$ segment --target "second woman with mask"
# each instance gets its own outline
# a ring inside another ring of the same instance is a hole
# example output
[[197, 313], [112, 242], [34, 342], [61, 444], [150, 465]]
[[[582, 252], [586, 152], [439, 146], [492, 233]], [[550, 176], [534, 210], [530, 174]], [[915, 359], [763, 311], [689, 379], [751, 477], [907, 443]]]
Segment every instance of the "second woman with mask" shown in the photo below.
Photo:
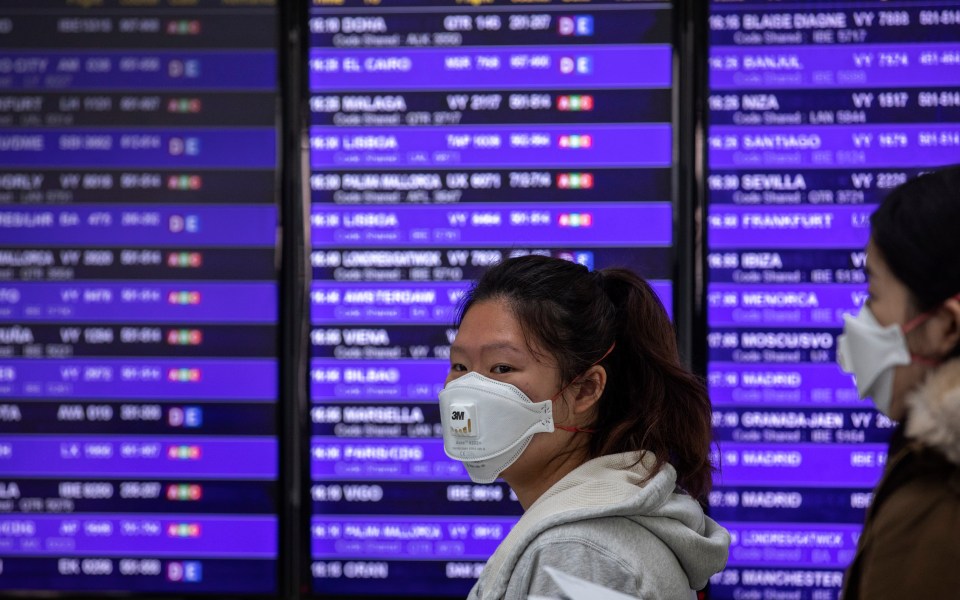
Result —
[[867, 249], [868, 301], [856, 318], [849, 317], [838, 345], [838, 358], [843, 368], [855, 376], [860, 398], [871, 398], [880, 412], [900, 423], [890, 444], [885, 472], [875, 491], [855, 557], [845, 580], [844, 600], [898, 600], [908, 598], [956, 598], [960, 592], [960, 374], [960, 166], [924, 175], [892, 191], [871, 218], [871, 239]]

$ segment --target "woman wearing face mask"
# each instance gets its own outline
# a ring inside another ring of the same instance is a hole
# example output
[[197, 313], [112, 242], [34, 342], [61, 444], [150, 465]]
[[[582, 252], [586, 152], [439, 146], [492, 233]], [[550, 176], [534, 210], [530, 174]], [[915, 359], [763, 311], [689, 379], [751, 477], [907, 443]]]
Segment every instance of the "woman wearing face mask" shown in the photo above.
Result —
[[501, 476], [513, 489], [526, 513], [489, 560], [469, 599], [525, 599], [529, 594], [556, 595], [558, 590], [542, 567], [547, 566], [643, 599], [688, 599], [726, 564], [730, 535], [704, 514], [698, 501], [710, 488], [712, 470], [708, 458], [711, 435], [711, 408], [703, 383], [681, 366], [670, 321], [650, 286], [630, 271], [612, 268], [593, 273], [573, 262], [536, 256], [509, 259], [488, 271], [467, 297], [451, 352], [449, 376], [440, 397], [445, 452], [463, 463], [473, 481], [487, 484]]
[[891, 440], [885, 472], [875, 491], [855, 557], [846, 576], [844, 599], [956, 598], [960, 593], [960, 340], [960, 166], [917, 177], [899, 187], [888, 196], [871, 218], [871, 239], [867, 249], [869, 300], [856, 318], [848, 317], [838, 345], [838, 358], [843, 369], [855, 375], [860, 398], [872, 398], [879, 411], [900, 423]]

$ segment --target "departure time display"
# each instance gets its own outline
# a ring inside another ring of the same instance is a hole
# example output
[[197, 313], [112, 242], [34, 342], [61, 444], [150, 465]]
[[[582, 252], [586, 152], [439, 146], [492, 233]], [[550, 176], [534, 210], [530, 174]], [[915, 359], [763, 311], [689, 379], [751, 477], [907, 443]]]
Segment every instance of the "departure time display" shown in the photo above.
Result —
[[7, 3], [0, 24], [0, 258], [0, 590], [9, 591], [271, 594], [277, 589], [277, 335], [276, 60], [275, 10], [205, 0], [188, 9], [168, 3], [145, 9], [112, 0], [93, 7], [52, 0]]
[[844, 570], [853, 558], [871, 491], [885, 465], [888, 436], [895, 424], [858, 398], [851, 379], [836, 366], [836, 336], [841, 332], [844, 313], [857, 311], [866, 297], [864, 266], [870, 213], [889, 190], [926, 169], [960, 161], [960, 39], [956, 3], [936, 2], [711, 2], [709, 21], [708, 173], [707, 178], [709, 377], [721, 471], [710, 501], [713, 516], [731, 531], [733, 541], [727, 570], [713, 578], [711, 598], [787, 597], [811, 600], [838, 597]]
[[309, 22], [311, 254], [313, 281], [311, 292], [311, 577], [316, 595], [387, 594], [410, 597], [465, 596], [486, 561], [517, 519], [521, 508], [506, 484], [476, 485], [443, 453], [437, 398], [446, 375], [458, 304], [482, 269], [515, 254], [538, 253], [567, 258], [595, 268], [624, 264], [651, 279], [669, 310], [673, 294], [673, 87], [672, 12], [669, 4], [596, 2], [575, 6], [554, 1], [525, 7], [499, 1], [475, 8], [452, 2], [396, 2], [385, 10], [348, 0], [342, 8], [312, 7]]

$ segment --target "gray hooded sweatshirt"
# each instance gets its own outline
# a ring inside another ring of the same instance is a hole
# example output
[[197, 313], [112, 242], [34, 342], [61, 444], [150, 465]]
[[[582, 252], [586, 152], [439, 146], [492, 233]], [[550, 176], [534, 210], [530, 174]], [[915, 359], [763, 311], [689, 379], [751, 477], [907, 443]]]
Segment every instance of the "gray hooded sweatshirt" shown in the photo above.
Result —
[[676, 472], [669, 464], [646, 483], [641, 482], [654, 462], [652, 455], [638, 451], [602, 457], [586, 462], [553, 486], [529, 508], [489, 560], [467, 600], [525, 600], [529, 594], [559, 597], [559, 590], [542, 566], [548, 565], [570, 574], [633, 596], [645, 599], [691, 599], [694, 590], [702, 589], [712, 575], [722, 570], [726, 564], [730, 539], [728, 532], [704, 514], [699, 504], [687, 495], [676, 493]]

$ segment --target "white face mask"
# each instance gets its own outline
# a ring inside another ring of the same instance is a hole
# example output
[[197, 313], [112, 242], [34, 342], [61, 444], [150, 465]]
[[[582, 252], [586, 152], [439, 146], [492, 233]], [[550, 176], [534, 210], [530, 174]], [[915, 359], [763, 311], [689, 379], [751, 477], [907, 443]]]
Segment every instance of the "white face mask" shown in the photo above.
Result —
[[[560, 430], [576, 433], [595, 433], [596, 430], [555, 424], [552, 415], [553, 401], [562, 396], [566, 389], [580, 380], [579, 376], [560, 389], [554, 396], [541, 402], [534, 402], [516, 386], [491, 379], [473, 371], [447, 384], [439, 394], [440, 412], [445, 452], [448, 457], [462, 462], [471, 478], [476, 483], [492, 483], [499, 475], [519, 458], [536, 433], [549, 433]], [[602, 361], [617, 347], [615, 341], [600, 359], [591, 364], [588, 370]]]
[[445, 453], [448, 457], [463, 462], [470, 477], [476, 483], [491, 483], [522, 454], [536, 433], [554, 431], [552, 400], [534, 402], [515, 386], [488, 378], [475, 372], [471, 372], [445, 385], [439, 395], [440, 411]]
[[864, 305], [857, 316], [845, 315], [843, 334], [838, 337], [837, 360], [842, 370], [853, 375], [858, 389], [858, 394], [861, 399], [871, 397], [878, 411], [889, 417], [892, 398], [894, 367], [911, 364], [911, 355], [908, 349], [904, 331], [899, 324], [883, 327], [875, 318], [868, 306]]

